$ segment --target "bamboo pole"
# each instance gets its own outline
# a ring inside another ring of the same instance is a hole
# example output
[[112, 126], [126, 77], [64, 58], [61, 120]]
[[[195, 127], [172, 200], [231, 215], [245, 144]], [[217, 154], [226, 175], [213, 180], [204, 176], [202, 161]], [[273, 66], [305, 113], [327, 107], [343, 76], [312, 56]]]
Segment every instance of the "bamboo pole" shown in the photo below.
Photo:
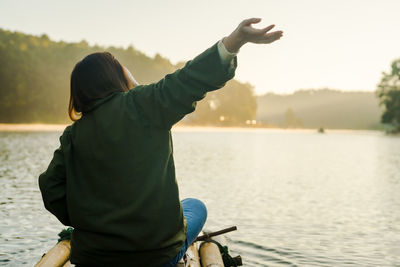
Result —
[[201, 267], [200, 262], [200, 258], [198, 250], [198, 243], [194, 242], [189, 248], [186, 253], [187, 257], [187, 267]]
[[35, 266], [36, 267], [61, 267], [68, 261], [70, 254], [71, 247], [70, 244], [70, 240], [64, 240], [59, 242], [45, 254]]
[[220, 235], [233, 231], [237, 230], [237, 227], [235, 226], [233, 226], [231, 227], [214, 232], [206, 233], [202, 233], [205, 235], [199, 236], [196, 239], [196, 241], [203, 241], [211, 238], [212, 237]]
[[72, 263], [68, 260], [62, 267], [71, 267], [76, 265], [70, 264]]
[[200, 249], [200, 253], [201, 263], [202, 267], [224, 267], [224, 264], [218, 247], [215, 243], [209, 242], [205, 242], [201, 244]]

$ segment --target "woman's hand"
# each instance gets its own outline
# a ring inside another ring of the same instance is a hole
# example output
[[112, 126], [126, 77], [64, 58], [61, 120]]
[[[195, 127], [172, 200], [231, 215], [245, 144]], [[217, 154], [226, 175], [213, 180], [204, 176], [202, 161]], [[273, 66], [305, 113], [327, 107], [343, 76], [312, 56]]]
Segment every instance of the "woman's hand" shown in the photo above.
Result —
[[241, 46], [242, 46], [248, 42], [262, 44], [266, 44], [271, 43], [281, 38], [284, 32], [280, 31], [268, 32], [276, 25], [271, 25], [262, 29], [256, 29], [251, 26], [251, 24], [259, 23], [262, 20], [259, 18], [250, 18], [252, 19], [247, 19], [240, 23], [238, 27], [227, 37], [223, 38], [223, 42], [226, 48], [230, 52], [238, 52]]

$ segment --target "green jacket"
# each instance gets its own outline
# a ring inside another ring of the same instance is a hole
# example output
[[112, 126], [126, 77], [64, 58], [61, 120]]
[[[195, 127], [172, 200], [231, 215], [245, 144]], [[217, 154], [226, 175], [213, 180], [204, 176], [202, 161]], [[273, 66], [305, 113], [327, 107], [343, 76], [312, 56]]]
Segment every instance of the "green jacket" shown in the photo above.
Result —
[[75, 228], [71, 242], [71, 262], [77, 264], [103, 266], [158, 266], [170, 260], [180, 251], [186, 236], [186, 222], [183, 215], [175, 174], [172, 139], [170, 128], [187, 114], [193, 112], [197, 102], [205, 97], [206, 92], [221, 88], [229, 80], [233, 78], [237, 63], [236, 57], [227, 64], [222, 64], [216, 43], [183, 67], [154, 84], [138, 86], [126, 92], [114, 93], [99, 101], [80, 119], [67, 127], [60, 138], [60, 147], [56, 150], [48, 168], [39, 178], [39, 184], [45, 207], [65, 225], [70, 225]]

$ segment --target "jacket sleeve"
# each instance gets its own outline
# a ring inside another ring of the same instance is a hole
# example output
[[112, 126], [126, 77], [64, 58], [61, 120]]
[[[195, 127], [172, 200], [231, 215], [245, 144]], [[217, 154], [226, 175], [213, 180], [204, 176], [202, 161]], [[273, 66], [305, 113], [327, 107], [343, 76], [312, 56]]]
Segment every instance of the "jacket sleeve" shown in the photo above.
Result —
[[70, 222], [67, 209], [66, 196], [66, 169], [64, 159], [64, 155], [62, 149], [62, 143], [63, 136], [61, 136], [60, 139], [61, 146], [56, 150], [55, 150], [53, 158], [50, 163], [46, 171], [39, 176], [39, 185], [43, 200], [45, 208], [58, 218], [59, 221], [65, 225], [71, 225]]
[[163, 79], [156, 83], [145, 85], [140, 85], [131, 90], [127, 93], [134, 108], [137, 110], [141, 120], [148, 124], [170, 129], [175, 123], [182, 119], [185, 115], [194, 111], [196, 106], [196, 102], [204, 98], [207, 92], [219, 89], [224, 86], [226, 82], [234, 77], [237, 61], [236, 56], [225, 62], [221, 60], [218, 49], [218, 42], [211, 47], [187, 63], [183, 68], [178, 70], [171, 74], [166, 75]]

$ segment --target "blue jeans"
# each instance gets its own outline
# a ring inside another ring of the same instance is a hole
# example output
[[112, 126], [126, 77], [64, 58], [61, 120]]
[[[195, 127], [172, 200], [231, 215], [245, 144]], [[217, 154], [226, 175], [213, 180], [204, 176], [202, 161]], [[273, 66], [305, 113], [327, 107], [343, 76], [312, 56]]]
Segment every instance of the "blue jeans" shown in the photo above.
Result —
[[184, 255], [189, 247], [195, 240], [202, 229], [205, 223], [207, 216], [207, 211], [206, 207], [202, 201], [192, 198], [187, 198], [181, 201], [184, 215], [186, 219], [187, 223], [187, 234], [185, 242], [180, 252], [169, 262], [161, 266], [164, 267], [175, 267], [179, 261]]

